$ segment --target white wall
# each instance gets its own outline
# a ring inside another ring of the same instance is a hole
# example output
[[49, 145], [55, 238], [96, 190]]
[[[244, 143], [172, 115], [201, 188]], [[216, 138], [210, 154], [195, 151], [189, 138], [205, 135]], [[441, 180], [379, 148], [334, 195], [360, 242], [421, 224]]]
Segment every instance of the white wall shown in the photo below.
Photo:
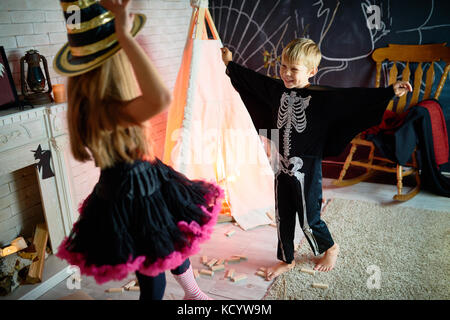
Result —
[[[65, 78], [57, 74], [52, 67], [53, 59], [57, 52], [67, 41], [64, 17], [58, 0], [0, 0], [0, 46], [4, 46], [18, 92], [20, 92], [20, 59], [29, 49], [36, 49], [47, 59], [52, 84], [65, 82]], [[131, 8], [133, 12], [144, 13], [147, 17], [147, 23], [138, 36], [138, 40], [154, 63], [169, 88], [173, 89], [180, 63], [192, 10], [189, 0], [132, 0]], [[155, 145], [155, 151], [158, 156], [162, 157], [165, 132], [165, 127], [167, 114], [163, 113], [152, 120], [153, 138]]]

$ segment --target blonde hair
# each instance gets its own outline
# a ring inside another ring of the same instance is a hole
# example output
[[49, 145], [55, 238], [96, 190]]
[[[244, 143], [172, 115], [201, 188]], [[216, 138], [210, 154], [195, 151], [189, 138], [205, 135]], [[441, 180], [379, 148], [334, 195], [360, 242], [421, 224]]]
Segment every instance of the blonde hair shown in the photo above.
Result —
[[[125, 114], [123, 109], [125, 102], [136, 98], [139, 94], [137, 84], [129, 60], [121, 49], [119, 52], [107, 60], [99, 67], [86, 73], [68, 79], [68, 111], [67, 115], [71, 149], [75, 159], [82, 162], [94, 159], [97, 166], [103, 169], [112, 166], [117, 162], [131, 162], [151, 153], [151, 149], [142, 127], [130, 117]], [[119, 124], [120, 118], [134, 125], [124, 126]]]
[[305, 66], [310, 70], [318, 67], [320, 63], [321, 57], [321, 53], [319, 48], [316, 43], [312, 40], [307, 38], [299, 38], [293, 40], [283, 49], [282, 53], [282, 57], [290, 63], [294, 62], [303, 64]]

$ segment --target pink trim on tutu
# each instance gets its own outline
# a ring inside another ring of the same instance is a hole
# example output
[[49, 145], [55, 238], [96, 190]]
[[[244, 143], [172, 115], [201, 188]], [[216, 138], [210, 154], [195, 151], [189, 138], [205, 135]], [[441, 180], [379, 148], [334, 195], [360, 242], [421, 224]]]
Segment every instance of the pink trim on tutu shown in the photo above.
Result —
[[114, 265], [114, 266], [109, 265], [97, 266], [93, 265], [87, 266], [83, 254], [79, 253], [69, 252], [66, 248], [66, 244], [69, 238], [65, 238], [58, 249], [57, 257], [67, 260], [68, 264], [79, 266], [81, 274], [85, 274], [89, 276], [93, 276], [98, 284], [102, 284], [108, 281], [113, 280], [122, 280], [127, 277], [129, 273], [139, 269], [145, 260], [145, 256], [140, 256], [133, 260], [129, 259], [127, 263], [123, 264]]
[[[149, 276], [155, 276], [166, 270], [173, 269], [182, 264], [188, 257], [197, 253], [200, 249], [199, 244], [210, 239], [215, 224], [222, 206], [222, 200], [224, 197], [224, 191], [216, 183], [209, 182], [215, 188], [204, 196], [208, 204], [213, 200], [215, 201], [211, 211], [203, 206], [199, 206], [203, 212], [211, 217], [207, 223], [201, 226], [193, 220], [190, 224], [182, 220], [178, 224], [179, 229], [191, 240], [191, 246], [182, 248], [181, 251], [174, 251], [166, 257], [158, 259], [148, 267], [144, 267], [146, 256], [138, 256], [133, 260], [129, 259], [127, 263], [112, 266], [110, 265], [97, 266], [93, 265], [87, 266], [85, 259], [82, 253], [69, 252], [66, 248], [67, 247], [68, 237], [65, 238], [59, 247], [56, 256], [67, 261], [69, 264], [79, 266], [81, 274], [85, 274], [89, 276], [93, 276], [99, 285], [111, 280], [122, 280], [127, 277], [130, 272], [138, 271], [143, 274]], [[87, 198], [80, 207], [80, 215], [83, 208], [84, 210]]]

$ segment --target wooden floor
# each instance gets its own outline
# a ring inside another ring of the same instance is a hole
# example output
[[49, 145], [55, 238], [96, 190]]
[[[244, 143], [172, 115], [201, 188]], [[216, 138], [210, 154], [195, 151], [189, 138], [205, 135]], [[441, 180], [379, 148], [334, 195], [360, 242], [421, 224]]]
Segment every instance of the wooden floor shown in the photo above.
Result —
[[[260, 266], [268, 267], [276, 263], [276, 245], [277, 241], [276, 228], [269, 226], [262, 226], [248, 231], [244, 231], [231, 223], [227, 222], [216, 225], [214, 232], [210, 240], [203, 245], [200, 253], [191, 257], [191, 262], [194, 268], [203, 269], [200, 260], [204, 254], [210, 258], [225, 259], [233, 255], [245, 255], [248, 259], [239, 263], [229, 264], [226, 268], [233, 268], [238, 273], [246, 273], [247, 279], [240, 282], [234, 283], [224, 277], [225, 271], [216, 271], [213, 277], [201, 275], [197, 280], [200, 288], [212, 298], [222, 300], [259, 300], [263, 298], [271, 283], [254, 274]], [[369, 201], [387, 205], [409, 206], [442, 211], [446, 210], [450, 212], [450, 198], [441, 197], [422, 191], [414, 198], [404, 203], [393, 202], [392, 197], [395, 193], [395, 186], [375, 183], [360, 183], [354, 186], [339, 188], [332, 186], [330, 179], [323, 179], [324, 198], [330, 199], [334, 197], [339, 198]], [[81, 276], [80, 290], [95, 299], [106, 300], [134, 300], [139, 298], [139, 292], [108, 293], [104, 291], [109, 288], [121, 287], [134, 278], [131, 274], [128, 280], [117, 282], [110, 282], [104, 285], [97, 285], [92, 278]], [[77, 289], [70, 289], [65, 279], [38, 299], [58, 299], [75, 293]], [[182, 289], [175, 281], [170, 272], [166, 272], [167, 286], [165, 291], [164, 300], [182, 299], [184, 294]], [[295, 242], [299, 243], [302, 237], [300, 231], [298, 230]], [[230, 238], [224, 234], [232, 229], [236, 231]]]

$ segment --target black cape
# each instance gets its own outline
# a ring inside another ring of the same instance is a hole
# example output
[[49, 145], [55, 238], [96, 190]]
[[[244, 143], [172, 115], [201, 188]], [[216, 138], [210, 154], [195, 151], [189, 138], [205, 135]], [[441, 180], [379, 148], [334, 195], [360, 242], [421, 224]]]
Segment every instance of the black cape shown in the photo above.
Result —
[[[299, 133], [292, 129], [292, 142], [290, 155], [306, 155], [324, 157], [339, 155], [357, 134], [381, 122], [385, 110], [389, 101], [395, 94], [392, 86], [384, 88], [337, 88], [312, 85], [306, 88], [298, 89], [287, 89], [281, 80], [268, 77], [229, 61], [226, 73], [230, 78], [232, 84], [240, 95], [248, 111], [257, 130], [266, 129], [268, 138], [274, 139], [270, 135], [270, 129], [276, 129], [278, 113], [281, 99], [284, 93], [291, 94], [295, 90], [295, 95], [304, 98], [310, 97], [308, 106], [305, 110], [306, 120], [306, 127], [304, 131]], [[279, 139], [282, 147], [283, 139]]]
[[407, 162], [411, 160], [411, 156], [416, 146], [418, 151], [418, 163], [420, 170], [421, 184], [424, 189], [442, 196], [450, 197], [450, 179], [444, 176], [436, 163], [431, 121], [429, 110], [419, 104], [410, 108], [401, 127], [397, 129], [393, 134], [386, 134], [382, 132], [375, 135], [367, 135], [367, 139], [372, 141], [385, 157], [401, 165], [406, 165]]

